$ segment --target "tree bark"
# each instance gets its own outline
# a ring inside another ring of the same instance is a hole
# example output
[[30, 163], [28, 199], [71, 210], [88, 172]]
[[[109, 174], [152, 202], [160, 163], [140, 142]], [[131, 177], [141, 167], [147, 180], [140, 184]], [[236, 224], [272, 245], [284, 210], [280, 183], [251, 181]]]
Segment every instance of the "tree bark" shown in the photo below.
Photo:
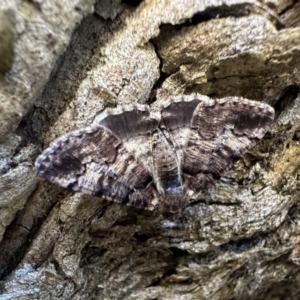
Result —
[[[299, 270], [300, 258], [299, 234], [300, 118], [300, 53], [299, 4], [282, 0], [265, 4], [252, 0], [235, 0], [113, 1], [15, 1], [0, 3], [0, 70], [0, 138], [2, 142], [0, 149], [0, 299], [272, 299], [299, 299]], [[34, 168], [34, 161], [38, 154], [56, 138], [68, 132], [90, 125], [98, 114], [106, 108], [128, 103], [149, 103], [175, 95], [195, 92], [216, 98], [239, 96], [268, 103], [276, 109], [276, 117], [271, 131], [199, 200], [186, 208], [182, 214], [167, 216], [120, 205], [94, 197], [72, 192], [49, 183], [38, 176]]]

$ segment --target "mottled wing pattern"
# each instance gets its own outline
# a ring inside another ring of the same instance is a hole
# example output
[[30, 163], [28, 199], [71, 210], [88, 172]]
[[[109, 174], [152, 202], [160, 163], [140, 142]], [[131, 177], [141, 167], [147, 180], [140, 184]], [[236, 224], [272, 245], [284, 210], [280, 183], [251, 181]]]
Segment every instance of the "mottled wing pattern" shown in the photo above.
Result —
[[35, 166], [39, 173], [49, 181], [74, 190], [101, 197], [121, 203], [145, 209], [152, 210], [157, 207], [160, 211], [177, 212], [181, 210], [191, 201], [195, 200], [217, 180], [249, 149], [270, 129], [274, 116], [274, 110], [269, 105], [241, 98], [231, 97], [215, 100], [195, 94], [190, 96], [179, 96], [150, 107], [146, 105], [127, 105], [107, 111], [98, 118], [95, 125], [70, 133], [58, 139], [37, 158]]
[[178, 154], [179, 161], [182, 161], [183, 149], [185, 148], [189, 135], [191, 119], [193, 115], [195, 109], [200, 102], [209, 99], [208, 97], [200, 95], [184, 96], [173, 97], [175, 98], [169, 98], [166, 102], [162, 104], [160, 108], [161, 114], [161, 121], [159, 127], [166, 130], [169, 134], [171, 141], [174, 145], [175, 149]]
[[140, 164], [136, 160], [126, 149], [120, 140], [106, 128], [100, 125], [95, 125], [83, 129], [72, 132], [54, 141], [49, 148], [44, 151], [38, 158], [35, 164], [36, 168], [41, 175], [51, 182], [73, 190], [101, 197], [121, 203], [147, 209], [152, 210], [157, 203], [157, 197], [152, 178], [147, 170]]
[[140, 163], [151, 173], [151, 168], [149, 158], [151, 155], [150, 151], [151, 137], [158, 125], [159, 120], [156, 118], [150, 117], [150, 107], [147, 105], [142, 105], [136, 104], [134, 105], [127, 105], [112, 109], [105, 113], [98, 123], [104, 126], [110, 130], [121, 140], [125, 147], [137, 160]]
[[266, 104], [235, 97], [229, 97], [221, 99], [205, 101], [200, 103], [195, 110], [192, 117], [189, 138], [184, 153], [184, 158], [182, 164], [184, 183], [192, 200], [205, 191], [229, 169], [245, 152], [256, 144], [264, 135], [269, 130], [274, 118], [274, 112], [273, 108]]

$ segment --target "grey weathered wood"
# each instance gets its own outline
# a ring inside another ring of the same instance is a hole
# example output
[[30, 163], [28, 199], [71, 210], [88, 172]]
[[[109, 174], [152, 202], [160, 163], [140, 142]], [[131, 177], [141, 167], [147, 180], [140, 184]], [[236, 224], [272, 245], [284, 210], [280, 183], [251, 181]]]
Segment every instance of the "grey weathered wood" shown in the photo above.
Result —
[[[8, 299], [117, 299], [250, 299], [299, 298], [298, 286], [299, 252], [299, 212], [298, 201], [300, 104], [299, 85], [300, 28], [283, 28], [279, 20], [267, 9], [255, 1], [149, 1], [132, 7], [120, 1], [99, 1], [93, 10], [92, 1], [80, 5], [73, 2], [34, 1], [28, 2], [9, 1], [1, 3], [0, 10], [8, 19], [0, 25], [1, 40], [7, 40], [7, 47], [0, 47], [0, 51], [10, 59], [0, 66], [1, 96], [0, 112], [2, 145], [0, 151], [1, 164], [0, 195], [7, 195], [0, 205], [0, 219], [3, 236], [0, 246], [1, 297]], [[70, 131], [89, 126], [101, 111], [110, 106], [138, 102], [142, 104], [180, 94], [197, 92], [211, 97], [240, 96], [270, 104], [276, 108], [276, 117], [271, 132], [224, 177], [197, 202], [187, 208], [183, 214], [173, 217], [126, 207], [64, 190], [38, 178], [32, 165], [38, 154], [56, 138]], [[272, 11], [279, 14], [287, 8], [281, 1]], [[21, 125], [12, 133], [21, 119]]]

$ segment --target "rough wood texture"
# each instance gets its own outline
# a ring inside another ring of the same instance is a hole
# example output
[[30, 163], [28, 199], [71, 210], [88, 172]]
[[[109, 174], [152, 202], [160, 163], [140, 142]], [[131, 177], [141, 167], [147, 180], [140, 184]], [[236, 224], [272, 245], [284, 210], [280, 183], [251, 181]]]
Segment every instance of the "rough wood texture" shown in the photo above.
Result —
[[[300, 112], [300, 30], [296, 19], [298, 6], [291, 1], [264, 1], [269, 7], [252, 0], [162, 1], [147, 0], [132, 6], [126, 1], [59, 1], [1, 1], [0, 53], [5, 59], [0, 62], [0, 132], [3, 143], [0, 148], [0, 232], [3, 236], [0, 245], [1, 299], [157, 299], [299, 299], [299, 242], [300, 228], [299, 224]], [[183, 214], [172, 216], [136, 209], [78, 193], [71, 193], [38, 177], [33, 166], [36, 156], [55, 139], [71, 131], [90, 126], [104, 108], [133, 103], [150, 104], [165, 100], [174, 95], [190, 94], [195, 92], [215, 98], [237, 96], [267, 103], [276, 109], [275, 121], [270, 132], [223, 177], [197, 201], [187, 207]], [[282, 15], [283, 22], [275, 15]]]

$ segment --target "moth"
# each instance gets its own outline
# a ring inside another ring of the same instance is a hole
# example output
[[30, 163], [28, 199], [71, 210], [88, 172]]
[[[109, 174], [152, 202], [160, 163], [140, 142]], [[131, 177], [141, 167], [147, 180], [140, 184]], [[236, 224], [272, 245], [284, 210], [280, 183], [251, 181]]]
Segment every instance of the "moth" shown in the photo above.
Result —
[[157, 209], [162, 212], [176, 213], [181, 211], [190, 203], [198, 199], [206, 191], [248, 150], [260, 140], [270, 128], [274, 118], [274, 109], [267, 104], [236, 97], [228, 97], [215, 100], [197, 93], [189, 96], [183, 95], [172, 97], [165, 101], [158, 102], [151, 106], [139, 104], [127, 105], [108, 110], [101, 114], [93, 125], [69, 133], [55, 140], [37, 159], [35, 163], [36, 170], [47, 180], [60, 186], [120, 203], [149, 210]]

